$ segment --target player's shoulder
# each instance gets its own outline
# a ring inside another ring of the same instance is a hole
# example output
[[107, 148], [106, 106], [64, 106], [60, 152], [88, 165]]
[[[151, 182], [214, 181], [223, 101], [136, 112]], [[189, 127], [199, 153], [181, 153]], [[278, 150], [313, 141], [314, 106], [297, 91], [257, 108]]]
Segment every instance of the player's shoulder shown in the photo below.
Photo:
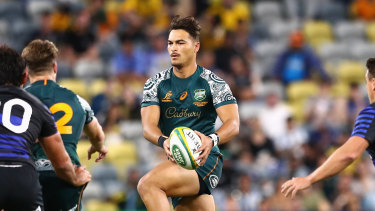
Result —
[[145, 90], [146, 90], [155, 86], [156, 85], [160, 84], [161, 82], [170, 78], [171, 76], [172, 67], [162, 71], [158, 73], [152, 77], [147, 80], [145, 84]]
[[73, 91], [68, 88], [61, 85], [57, 83], [56, 84], [55, 89], [60, 93], [66, 96], [77, 96], [77, 94]]
[[83, 109], [87, 111], [91, 110], [91, 107], [89, 103], [82, 97], [77, 94], [76, 95], [76, 96], [78, 100], [78, 101]]
[[366, 123], [372, 123], [375, 118], [375, 103], [370, 105], [369, 105], [361, 110], [358, 115], [355, 121], [355, 123], [356, 125]]
[[14, 97], [19, 98], [27, 102], [33, 109], [33, 110], [37, 110], [45, 112], [49, 112], [49, 111], [45, 105], [37, 97], [21, 88], [15, 87], [15, 89], [9, 89], [11, 90]]
[[207, 81], [207, 82], [211, 84], [211, 83], [214, 84], [218, 83], [219, 84], [225, 84], [226, 82], [220, 77], [216, 74], [210, 70], [203, 67], [199, 67], [203, 69], [202, 70], [200, 74], [200, 77]]
[[366, 114], [373, 115], [375, 118], [375, 103], [373, 103], [369, 105], [361, 110], [358, 116], [360, 116]]
[[56, 93], [55, 94], [55, 101], [59, 101], [64, 102], [68, 104], [72, 107], [80, 107], [84, 110], [91, 110], [91, 108], [88, 102], [82, 97], [73, 91], [68, 88], [56, 83], [54, 87]]

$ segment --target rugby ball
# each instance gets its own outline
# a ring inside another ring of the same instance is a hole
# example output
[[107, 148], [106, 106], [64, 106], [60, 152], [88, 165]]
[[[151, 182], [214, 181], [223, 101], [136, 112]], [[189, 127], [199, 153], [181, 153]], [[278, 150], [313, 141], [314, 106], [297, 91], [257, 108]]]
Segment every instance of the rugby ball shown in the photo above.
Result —
[[200, 166], [198, 164], [199, 160], [196, 160], [200, 154], [196, 151], [201, 147], [202, 143], [200, 137], [191, 129], [187, 127], [176, 127], [171, 133], [169, 138], [170, 140], [170, 150], [176, 163], [182, 167], [191, 170], [196, 169]]

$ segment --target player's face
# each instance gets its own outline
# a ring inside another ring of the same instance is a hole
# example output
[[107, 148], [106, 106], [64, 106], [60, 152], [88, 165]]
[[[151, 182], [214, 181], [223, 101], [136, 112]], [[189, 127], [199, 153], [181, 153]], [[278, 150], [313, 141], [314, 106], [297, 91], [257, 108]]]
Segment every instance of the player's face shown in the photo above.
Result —
[[370, 81], [369, 76], [369, 74], [368, 69], [365, 76], [366, 83], [366, 87], [368, 96], [370, 103], [373, 103], [375, 101], [374, 97], [375, 98], [373, 91], [373, 87], [374, 85], [373, 80], [375, 80], [375, 79], [371, 79]]
[[193, 61], [195, 64], [196, 54], [199, 48], [199, 42], [195, 41], [189, 34], [189, 33], [184, 30], [180, 29], [176, 30], [172, 30], [169, 35], [168, 42], [168, 50], [171, 60], [172, 66], [179, 68], [180, 68], [189, 64]]

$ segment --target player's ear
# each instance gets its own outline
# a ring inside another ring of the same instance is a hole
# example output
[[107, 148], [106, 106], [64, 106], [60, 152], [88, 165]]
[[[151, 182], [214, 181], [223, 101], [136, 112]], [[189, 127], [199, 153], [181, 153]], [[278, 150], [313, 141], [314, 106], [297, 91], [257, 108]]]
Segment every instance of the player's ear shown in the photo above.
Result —
[[28, 70], [26, 67], [25, 70], [23, 74], [22, 75], [22, 80], [21, 85], [27, 84], [26, 83], [28, 79]]
[[196, 53], [199, 51], [200, 47], [200, 42], [195, 42], [195, 46], [194, 51]]
[[372, 78], [371, 81], [372, 90], [375, 91], [375, 78]]
[[57, 65], [56, 60], [53, 65], [53, 69], [55, 74], [57, 73]]

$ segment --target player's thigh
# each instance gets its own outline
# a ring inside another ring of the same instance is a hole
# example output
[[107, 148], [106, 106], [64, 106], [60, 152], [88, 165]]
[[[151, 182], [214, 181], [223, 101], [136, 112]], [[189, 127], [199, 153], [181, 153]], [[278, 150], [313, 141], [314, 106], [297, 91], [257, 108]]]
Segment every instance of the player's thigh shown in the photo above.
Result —
[[194, 196], [184, 197], [175, 208], [175, 211], [213, 211], [215, 210], [215, 206], [213, 197], [212, 195], [204, 194], [202, 195]]
[[39, 185], [38, 175], [33, 166], [26, 164], [22, 164], [22, 167], [1, 167], [0, 170], [0, 209], [5, 207], [5, 210], [35, 210], [39, 207], [40, 210], [43, 210], [43, 204], [41, 188], [40, 183]]
[[195, 171], [191, 170], [187, 170], [181, 167], [175, 163], [168, 160], [157, 166], [140, 179], [139, 185], [146, 187], [155, 187], [155, 186], [159, 188], [165, 192], [167, 196], [187, 196], [196, 195], [199, 191], [200, 186], [199, 182], [198, 175]]
[[54, 171], [44, 171], [40, 173], [40, 181], [43, 187], [43, 196], [45, 208], [47, 210], [73, 210], [75, 209], [80, 210], [81, 205], [80, 204], [81, 199], [83, 191], [87, 185], [79, 186], [81, 187], [76, 187], [62, 180], [58, 177]]

